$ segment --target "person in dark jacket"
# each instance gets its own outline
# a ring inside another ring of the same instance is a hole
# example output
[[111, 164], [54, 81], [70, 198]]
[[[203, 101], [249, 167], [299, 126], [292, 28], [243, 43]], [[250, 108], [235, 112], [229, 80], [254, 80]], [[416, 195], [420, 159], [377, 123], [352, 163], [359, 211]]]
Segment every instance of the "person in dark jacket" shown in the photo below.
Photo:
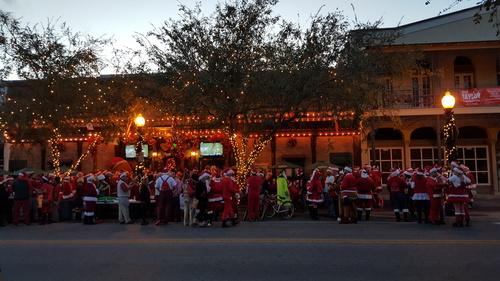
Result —
[[196, 218], [198, 226], [204, 227], [208, 225], [208, 216], [207, 214], [208, 200], [207, 183], [210, 179], [210, 174], [208, 171], [204, 171], [199, 177], [196, 185], [195, 198], [198, 202], [196, 207], [198, 211]]
[[141, 181], [140, 184], [139, 194], [139, 198], [141, 202], [140, 205], [140, 216], [142, 220], [141, 225], [147, 225], [148, 223], [147, 219], [146, 218], [148, 213], [150, 202], [150, 194], [148, 177], [144, 176]]
[[30, 184], [29, 180], [23, 173], [19, 173], [17, 178], [13, 184], [14, 199], [13, 212], [13, 224], [18, 225], [20, 216], [22, 211], [24, 222], [28, 226], [30, 223]]

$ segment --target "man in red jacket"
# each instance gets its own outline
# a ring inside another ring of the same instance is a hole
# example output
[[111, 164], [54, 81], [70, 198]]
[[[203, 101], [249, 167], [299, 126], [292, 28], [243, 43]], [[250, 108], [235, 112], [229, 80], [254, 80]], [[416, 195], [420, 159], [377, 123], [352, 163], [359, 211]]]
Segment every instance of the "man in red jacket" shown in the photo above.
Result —
[[347, 223], [356, 223], [357, 216], [356, 215], [356, 207], [355, 203], [357, 196], [356, 183], [357, 179], [350, 167], [344, 167], [344, 176], [340, 188], [340, 192], [342, 200], [343, 215], [340, 223], [344, 224]]
[[94, 175], [90, 174], [86, 176], [86, 182], [83, 189], [84, 214], [84, 218], [83, 223], [88, 225], [95, 224], [94, 217], [97, 205], [97, 198], [98, 192], [96, 187], [94, 183], [95, 181]]
[[401, 212], [403, 215], [404, 221], [408, 221], [408, 216], [409, 210], [406, 204], [407, 202], [405, 196], [405, 190], [407, 186], [406, 182], [400, 175], [400, 170], [398, 169], [393, 171], [392, 171], [388, 178], [387, 183], [387, 187], [390, 193], [390, 200], [397, 222], [401, 222]]
[[42, 198], [42, 202], [41, 207], [38, 212], [39, 216], [39, 224], [43, 225], [43, 224], [51, 222], [52, 218], [51, 211], [52, 211], [53, 197], [53, 191], [54, 187], [49, 183], [49, 179], [45, 176], [43, 176], [42, 179], [42, 184], [40, 189], [43, 197]]
[[223, 192], [222, 184], [222, 180], [220, 170], [216, 167], [211, 167], [211, 177], [208, 187], [207, 185], [208, 199], [208, 205], [207, 210], [208, 208], [207, 214], [209, 219], [208, 223], [209, 227], [213, 221], [216, 221], [223, 207], [223, 203], [224, 203], [222, 194]]
[[412, 201], [413, 201], [417, 214], [417, 221], [420, 225], [422, 222], [422, 214], [424, 215], [424, 219], [425, 223], [428, 223], [429, 215], [430, 198], [429, 197], [429, 188], [427, 180], [423, 170], [417, 168], [416, 173], [412, 179], [411, 183], [411, 187], [413, 191]]
[[357, 179], [356, 184], [356, 188], [358, 193], [357, 208], [357, 219], [361, 221], [362, 217], [363, 211], [365, 211], [365, 215], [367, 222], [370, 218], [370, 214], [372, 209], [373, 201], [373, 193], [376, 189], [375, 185], [373, 181], [369, 176], [368, 171], [362, 169], [360, 178]]
[[442, 203], [443, 203], [442, 199], [443, 189], [447, 186], [439, 181], [439, 173], [437, 168], [432, 168], [429, 172], [429, 177], [427, 177], [427, 183], [429, 191], [431, 192], [430, 197], [430, 211], [429, 216], [430, 222], [434, 225], [439, 225], [444, 223], [444, 217], [442, 217]]
[[263, 181], [262, 177], [257, 175], [257, 170], [253, 169], [251, 175], [248, 179], [248, 204], [247, 202], [248, 208], [247, 212], [248, 214], [248, 220], [253, 221], [257, 220], [259, 216], [259, 208], [260, 196], [261, 186]]
[[227, 227], [227, 220], [231, 220], [233, 226], [237, 224], [237, 216], [234, 202], [237, 200], [236, 196], [239, 191], [237, 186], [232, 177], [234, 175], [234, 171], [231, 169], [226, 169], [223, 173], [222, 186], [223, 190], [224, 208], [222, 216], [222, 227]]

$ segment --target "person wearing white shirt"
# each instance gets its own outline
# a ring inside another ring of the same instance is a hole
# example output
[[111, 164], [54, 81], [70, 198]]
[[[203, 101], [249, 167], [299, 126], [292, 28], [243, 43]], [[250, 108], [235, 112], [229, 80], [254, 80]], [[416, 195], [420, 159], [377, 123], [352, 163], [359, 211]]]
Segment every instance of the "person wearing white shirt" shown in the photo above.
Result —
[[157, 179], [155, 183], [155, 194], [158, 194], [158, 198], [156, 203], [157, 207], [157, 220], [154, 225], [167, 224], [168, 222], [168, 216], [167, 212], [170, 208], [169, 207], [173, 194], [173, 189], [176, 188], [177, 182], [167, 170], [163, 170], [159, 177]]

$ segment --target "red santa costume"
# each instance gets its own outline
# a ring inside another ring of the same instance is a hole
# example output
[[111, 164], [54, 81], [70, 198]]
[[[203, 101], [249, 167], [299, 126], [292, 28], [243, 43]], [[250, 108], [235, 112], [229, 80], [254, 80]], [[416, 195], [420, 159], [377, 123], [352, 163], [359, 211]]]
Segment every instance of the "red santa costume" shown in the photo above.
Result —
[[446, 186], [439, 182], [439, 174], [437, 168], [432, 168], [429, 172], [430, 176], [427, 179], [427, 186], [430, 192], [430, 212], [429, 216], [430, 222], [434, 225], [439, 225], [444, 222], [444, 218], [441, 216], [443, 203], [442, 197], [443, 189]]
[[86, 182], [83, 189], [84, 216], [83, 224], [95, 224], [94, 219], [95, 212], [97, 205], [97, 199], [98, 191], [94, 183], [95, 180], [93, 175], [89, 174], [86, 178]]
[[307, 201], [309, 206], [309, 210], [311, 219], [316, 220], [318, 219], [318, 207], [323, 201], [322, 192], [323, 194], [323, 185], [321, 181], [321, 172], [316, 168], [313, 172], [309, 181], [307, 184]]
[[340, 192], [343, 212], [342, 217], [340, 223], [349, 223], [351, 222], [356, 223], [357, 216], [356, 215], [356, 209], [355, 202], [357, 198], [357, 193], [356, 184], [357, 178], [353, 173], [351, 167], [345, 167], [344, 170], [345, 175], [342, 180], [340, 187]]
[[453, 175], [449, 179], [450, 184], [448, 188], [448, 196], [447, 200], [449, 203], [453, 203], [455, 211], [456, 222], [452, 225], [455, 227], [464, 227], [465, 210], [465, 206], [469, 201], [469, 197], [466, 186], [468, 184], [467, 180], [462, 171], [458, 167], [454, 167], [452, 171]]
[[380, 196], [380, 194], [383, 190], [382, 185], [382, 174], [378, 168], [379, 167], [374, 166], [369, 174], [375, 185], [375, 191], [373, 194], [373, 200], [377, 206], [374, 207], [379, 208], [383, 208], [384, 204], [384, 202], [382, 196]]
[[397, 169], [392, 171], [388, 178], [387, 183], [387, 187], [390, 193], [390, 197], [391, 205], [393, 209], [397, 222], [401, 222], [401, 213], [403, 213], [404, 222], [408, 220], [408, 216], [409, 210], [407, 206], [407, 201], [405, 197], [405, 191], [407, 187], [406, 181], [400, 176], [400, 171], [401, 170]]
[[43, 175], [42, 180], [43, 182], [40, 188], [42, 197], [42, 202], [41, 207], [39, 210], [39, 222], [40, 224], [44, 224], [50, 221], [51, 221], [51, 213], [52, 209], [51, 209], [53, 202], [53, 192], [54, 188], [52, 184], [50, 184], [48, 178], [44, 176]]
[[224, 207], [222, 217], [222, 226], [227, 228], [227, 221], [230, 220], [232, 221], [232, 225], [237, 225], [237, 219], [236, 221], [237, 216], [234, 202], [235, 203], [237, 200], [236, 196], [239, 191], [237, 186], [232, 177], [234, 175], [234, 171], [231, 169], [226, 169], [223, 173], [223, 178], [221, 182], [222, 183], [223, 193]]
[[248, 185], [248, 204], [247, 202], [248, 208], [247, 216], [249, 221], [254, 221], [258, 219], [259, 215], [260, 192], [263, 181], [262, 177], [257, 175], [257, 171], [253, 170], [251, 176], [247, 179]]
[[362, 169], [360, 178], [358, 178], [355, 184], [358, 196], [357, 203], [357, 219], [361, 221], [363, 210], [366, 214], [366, 220], [370, 220], [370, 214], [372, 209], [373, 201], [373, 193], [376, 189], [375, 184], [369, 176], [368, 171]]
[[212, 177], [207, 187], [208, 197], [208, 209], [207, 213], [209, 217], [209, 225], [211, 222], [211, 220], [215, 220], [218, 214], [223, 208], [223, 202], [224, 204], [222, 193], [223, 193], [222, 180], [219, 170], [214, 170], [212, 173]]

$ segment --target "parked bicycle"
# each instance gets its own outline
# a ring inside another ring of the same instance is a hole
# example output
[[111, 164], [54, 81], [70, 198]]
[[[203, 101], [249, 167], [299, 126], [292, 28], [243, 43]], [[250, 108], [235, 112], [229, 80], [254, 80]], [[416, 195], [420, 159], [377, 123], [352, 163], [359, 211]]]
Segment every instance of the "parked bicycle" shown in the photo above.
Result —
[[293, 217], [294, 213], [294, 207], [292, 201], [287, 200], [280, 202], [279, 201], [276, 195], [266, 195], [263, 200], [263, 207], [261, 215], [261, 220], [274, 217], [275, 215], [279, 215], [285, 219], [289, 219]]

